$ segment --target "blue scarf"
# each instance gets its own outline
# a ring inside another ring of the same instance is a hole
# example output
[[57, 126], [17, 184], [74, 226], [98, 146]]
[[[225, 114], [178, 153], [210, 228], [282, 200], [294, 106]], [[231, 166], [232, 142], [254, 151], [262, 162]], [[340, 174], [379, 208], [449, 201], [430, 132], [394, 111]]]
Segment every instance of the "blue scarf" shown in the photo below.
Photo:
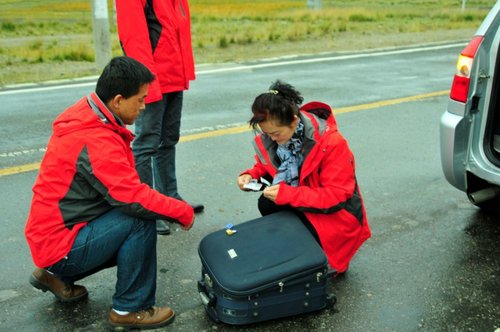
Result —
[[285, 181], [286, 184], [297, 187], [299, 183], [299, 169], [301, 168], [304, 158], [302, 151], [303, 141], [304, 126], [299, 117], [296, 129], [291, 139], [283, 145], [278, 145], [277, 154], [281, 162], [277, 173], [274, 178], [272, 183], [273, 185]]

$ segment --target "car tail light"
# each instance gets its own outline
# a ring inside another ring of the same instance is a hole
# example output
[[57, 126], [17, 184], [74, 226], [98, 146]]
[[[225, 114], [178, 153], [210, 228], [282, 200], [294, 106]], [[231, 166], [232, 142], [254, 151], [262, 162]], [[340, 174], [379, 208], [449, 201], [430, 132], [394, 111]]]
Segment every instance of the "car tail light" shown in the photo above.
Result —
[[458, 59], [456, 67], [456, 71], [452, 85], [450, 93], [450, 98], [457, 101], [466, 103], [469, 88], [470, 80], [470, 75], [474, 57], [478, 48], [481, 43], [483, 36], [475, 36], [461, 53]]

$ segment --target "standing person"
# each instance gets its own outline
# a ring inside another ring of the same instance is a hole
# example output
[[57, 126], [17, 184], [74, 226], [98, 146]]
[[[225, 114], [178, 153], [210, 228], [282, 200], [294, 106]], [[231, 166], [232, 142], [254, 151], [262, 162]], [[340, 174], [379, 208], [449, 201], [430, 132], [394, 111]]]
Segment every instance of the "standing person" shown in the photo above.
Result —
[[[178, 192], [175, 163], [176, 145], [179, 141], [183, 96], [183, 91], [188, 89], [190, 81], [195, 79], [194, 63], [191, 40], [190, 14], [188, 0], [116, 0], [117, 24], [120, 42], [125, 54], [141, 62], [152, 71], [156, 78], [150, 85], [146, 102], [146, 111], [139, 116], [135, 125], [136, 138], [133, 143], [133, 150], [136, 161], [136, 167], [142, 181], [168, 196], [183, 200]], [[157, 233], [165, 235], [171, 233], [167, 220], [157, 219]], [[204, 206], [200, 204], [192, 204], [195, 213], [203, 211]]]
[[81, 99], [58, 116], [53, 125], [53, 131], [34, 186], [31, 207], [25, 230], [26, 236], [36, 268], [30, 278], [30, 284], [39, 289], [52, 292], [61, 302], [72, 302], [87, 298], [87, 288], [73, 283], [108, 267], [117, 266], [117, 279], [108, 321], [111, 326], [117, 328], [152, 328], [166, 325], [173, 321], [175, 314], [169, 307], [155, 307], [157, 268], [155, 219], [159, 217], [176, 219], [186, 231], [192, 227], [194, 220], [194, 211], [187, 203], [161, 194], [139, 180], [130, 146], [133, 135], [124, 125], [132, 125], [139, 113], [144, 110], [148, 86], [154, 79], [154, 75], [141, 63], [129, 57], [119, 57], [111, 60], [98, 79], [95, 92]]
[[264, 191], [258, 202], [258, 208], [263, 216], [286, 209], [294, 211], [317, 239], [326, 254], [331, 268], [338, 273], [343, 273], [348, 269], [349, 263], [357, 250], [371, 235], [363, 202], [355, 175], [355, 159], [345, 139], [338, 131], [331, 107], [321, 102], [310, 102], [301, 107], [303, 96], [292, 86], [279, 80], [271, 85], [270, 90], [256, 97], [253, 103], [250, 124], [255, 130], [259, 127], [262, 133], [255, 137], [256, 162], [253, 167], [241, 173], [237, 180], [238, 187], [243, 191], [252, 179], [257, 180], [263, 177], [272, 182]]

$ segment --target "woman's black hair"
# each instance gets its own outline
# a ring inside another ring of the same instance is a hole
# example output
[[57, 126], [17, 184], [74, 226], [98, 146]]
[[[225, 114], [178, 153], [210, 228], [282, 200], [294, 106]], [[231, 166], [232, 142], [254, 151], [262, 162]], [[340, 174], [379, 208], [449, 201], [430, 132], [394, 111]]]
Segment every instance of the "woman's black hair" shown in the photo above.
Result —
[[269, 120], [275, 121], [279, 125], [283, 126], [290, 125], [299, 111], [299, 106], [303, 103], [303, 98], [300, 93], [291, 85], [281, 81], [277, 80], [269, 86], [269, 91], [263, 93], [256, 97], [252, 105], [252, 110], [253, 116], [249, 122], [251, 127], [255, 129], [259, 123]]

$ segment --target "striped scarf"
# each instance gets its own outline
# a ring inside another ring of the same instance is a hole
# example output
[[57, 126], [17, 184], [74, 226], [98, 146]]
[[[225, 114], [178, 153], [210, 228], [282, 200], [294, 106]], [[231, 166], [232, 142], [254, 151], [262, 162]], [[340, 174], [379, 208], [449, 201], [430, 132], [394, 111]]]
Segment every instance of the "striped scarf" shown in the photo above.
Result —
[[299, 180], [299, 171], [302, 165], [304, 158], [302, 151], [303, 143], [304, 126], [299, 117], [296, 129], [291, 139], [283, 145], [278, 145], [277, 154], [281, 162], [278, 171], [273, 180], [272, 185], [277, 184], [284, 181], [287, 184], [293, 186], [298, 186]]

